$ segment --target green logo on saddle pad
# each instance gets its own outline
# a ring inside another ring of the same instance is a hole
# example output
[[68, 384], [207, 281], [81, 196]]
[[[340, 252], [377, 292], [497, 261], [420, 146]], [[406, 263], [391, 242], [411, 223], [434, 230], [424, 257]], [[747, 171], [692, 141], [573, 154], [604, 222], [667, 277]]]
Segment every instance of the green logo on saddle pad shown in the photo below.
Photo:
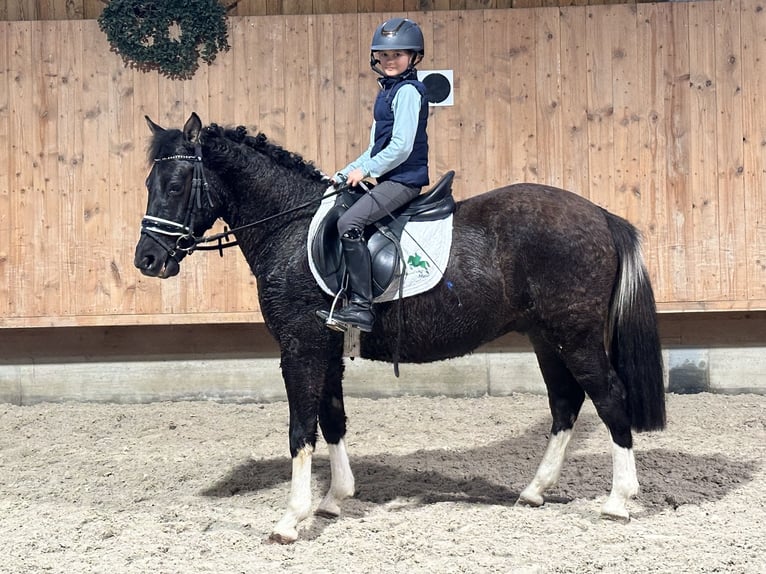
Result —
[[407, 262], [410, 267], [417, 268], [422, 268], [427, 273], [430, 266], [429, 261], [422, 259], [420, 255], [416, 253], [417, 254], [410, 255]]

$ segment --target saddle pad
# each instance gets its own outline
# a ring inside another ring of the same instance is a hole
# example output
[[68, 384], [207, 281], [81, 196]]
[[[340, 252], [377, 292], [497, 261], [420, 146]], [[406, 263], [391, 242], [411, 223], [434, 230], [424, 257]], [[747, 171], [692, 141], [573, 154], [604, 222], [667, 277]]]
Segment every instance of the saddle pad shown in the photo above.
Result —
[[[401, 247], [405, 264], [403, 275], [402, 296], [406, 297], [416, 295], [429, 290], [438, 284], [448, 263], [452, 238], [452, 215], [442, 220], [422, 222], [411, 221], [406, 224], [401, 239]], [[307, 240], [307, 250], [310, 268], [319, 287], [330, 296], [335, 295], [321, 277], [313, 260], [311, 246], [321, 222], [335, 203], [335, 196], [330, 196], [323, 199], [310, 224]], [[399, 283], [394, 281], [382, 294], [375, 298], [374, 302], [384, 302], [398, 299], [400, 294]], [[329, 187], [328, 192], [333, 190]]]

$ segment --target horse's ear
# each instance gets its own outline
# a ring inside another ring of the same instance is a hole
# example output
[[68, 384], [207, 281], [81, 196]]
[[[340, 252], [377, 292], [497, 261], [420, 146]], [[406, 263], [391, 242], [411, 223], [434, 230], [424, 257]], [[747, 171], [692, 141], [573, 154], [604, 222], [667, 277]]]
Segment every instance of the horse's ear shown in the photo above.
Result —
[[150, 119], [148, 115], [145, 115], [145, 119], [149, 128], [153, 134], [155, 134], [159, 132], [166, 131], [162, 127], [155, 123]]
[[196, 143], [199, 141], [199, 137], [202, 127], [202, 123], [198, 115], [193, 111], [185, 124], [183, 130], [185, 137], [190, 141]]

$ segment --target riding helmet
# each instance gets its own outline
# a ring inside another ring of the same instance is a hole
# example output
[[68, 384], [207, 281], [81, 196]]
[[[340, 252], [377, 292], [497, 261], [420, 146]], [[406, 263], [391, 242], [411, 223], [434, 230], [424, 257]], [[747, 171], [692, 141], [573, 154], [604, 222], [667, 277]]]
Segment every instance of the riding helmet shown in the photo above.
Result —
[[383, 75], [382, 71], [377, 67], [378, 61], [374, 56], [374, 52], [388, 50], [409, 50], [416, 54], [411, 61], [410, 68], [424, 56], [424, 38], [420, 27], [413, 21], [406, 18], [392, 18], [379, 26], [374, 33], [371, 44], [371, 68], [379, 74]]

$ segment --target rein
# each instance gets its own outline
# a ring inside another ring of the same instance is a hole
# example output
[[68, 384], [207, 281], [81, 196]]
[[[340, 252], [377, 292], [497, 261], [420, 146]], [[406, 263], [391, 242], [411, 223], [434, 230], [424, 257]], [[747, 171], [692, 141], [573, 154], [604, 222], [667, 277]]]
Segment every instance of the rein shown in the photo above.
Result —
[[[223, 232], [198, 238], [191, 235], [193, 243], [189, 248], [183, 248], [188, 254], [196, 250], [216, 250], [220, 252], [222, 249], [239, 245], [236, 240], [224, 242], [221, 241], [234, 233], [254, 227], [321, 202], [326, 198], [336, 196], [344, 190], [344, 186], [329, 193], [323, 194], [320, 198], [311, 200], [292, 208], [232, 229], [227, 229]], [[217, 242], [216, 246], [209, 246], [203, 244]]]
[[[251, 228], [319, 203], [327, 198], [340, 194], [347, 186], [340, 186], [330, 193], [323, 194], [320, 198], [311, 200], [289, 209], [241, 226], [208, 236], [198, 237], [192, 233], [192, 221], [194, 210], [202, 208], [202, 192], [205, 192], [209, 206], [214, 207], [207, 180], [204, 175], [201, 146], [198, 142], [195, 146], [195, 155], [175, 155], [154, 159], [155, 164], [166, 161], [185, 160], [194, 162], [192, 185], [184, 223], [180, 223], [149, 215], [143, 217], [141, 223], [141, 232], [147, 235], [163, 246], [173, 259], [179, 251], [187, 255], [197, 250], [204, 251], [217, 251], [223, 257], [223, 249], [239, 245], [238, 240], [223, 241], [238, 232]], [[169, 244], [159, 236], [175, 238], [175, 244]], [[214, 242], [217, 245], [206, 245]]]

